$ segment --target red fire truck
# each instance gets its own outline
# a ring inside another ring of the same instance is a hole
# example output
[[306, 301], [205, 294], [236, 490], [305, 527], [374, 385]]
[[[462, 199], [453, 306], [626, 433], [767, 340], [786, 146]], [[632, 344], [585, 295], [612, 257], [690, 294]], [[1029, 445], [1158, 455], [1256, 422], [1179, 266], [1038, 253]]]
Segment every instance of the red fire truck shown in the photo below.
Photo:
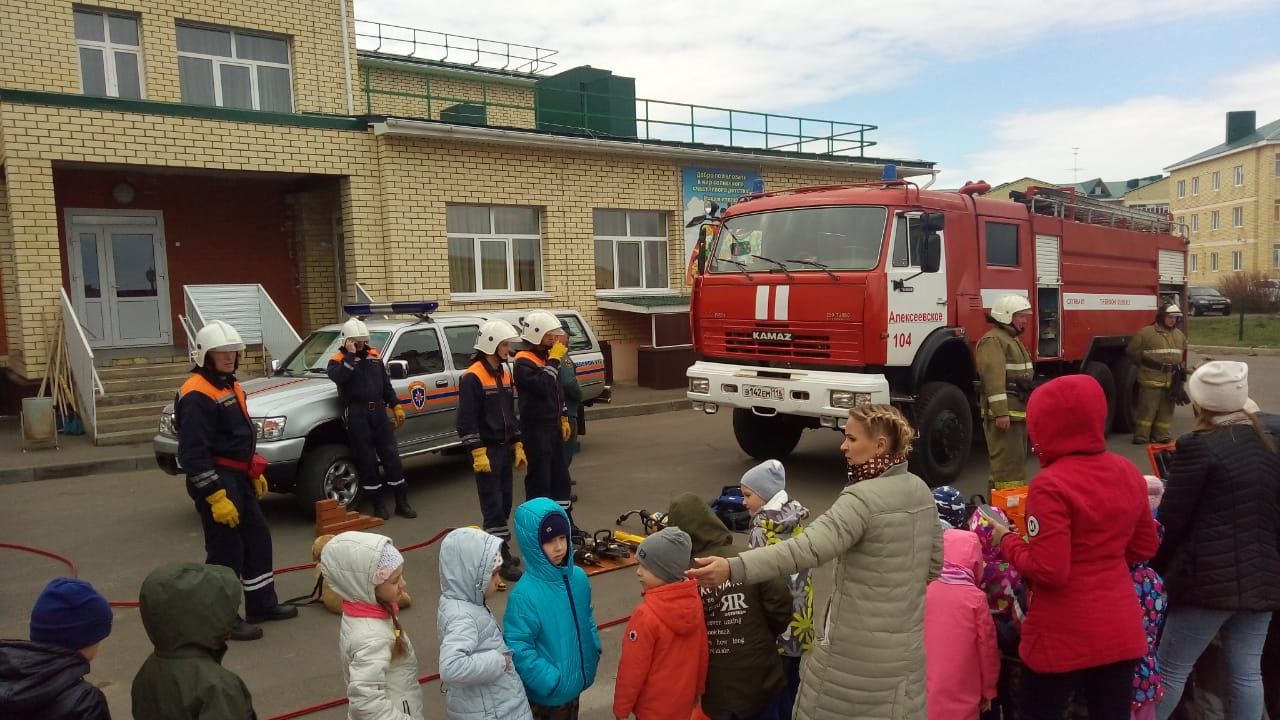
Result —
[[1021, 336], [1034, 358], [1038, 379], [1083, 372], [1096, 378], [1107, 393], [1113, 430], [1131, 431], [1137, 369], [1123, 357], [1129, 336], [1152, 321], [1160, 298], [1182, 298], [1185, 288], [1185, 237], [1168, 217], [1092, 201], [1055, 188], [1032, 188], [1009, 199], [982, 198], [989, 185], [973, 182], [957, 192], [928, 191], [904, 180], [852, 185], [810, 187], [751, 195], [734, 205], [701, 237], [691, 301], [691, 321], [697, 361], [686, 371], [694, 409], [709, 414], [731, 408], [736, 439], [744, 451], [758, 459], [788, 456], [806, 428], [842, 428], [849, 409], [863, 403], [893, 403], [908, 413], [919, 433], [913, 467], [932, 485], [955, 479], [969, 454], [977, 415], [973, 346], [991, 326], [985, 317], [995, 299], [1010, 292], [1024, 295], [1033, 306], [1034, 324]]

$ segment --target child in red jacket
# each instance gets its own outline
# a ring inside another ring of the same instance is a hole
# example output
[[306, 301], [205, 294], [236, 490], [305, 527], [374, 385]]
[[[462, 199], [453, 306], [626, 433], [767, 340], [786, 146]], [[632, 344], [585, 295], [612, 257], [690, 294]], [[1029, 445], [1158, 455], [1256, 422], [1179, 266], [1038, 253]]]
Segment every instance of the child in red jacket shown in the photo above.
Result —
[[709, 650], [701, 598], [697, 583], [685, 579], [684, 572], [690, 565], [692, 545], [689, 535], [676, 528], [666, 528], [644, 540], [639, 547], [637, 576], [643, 589], [643, 599], [632, 615], [626, 629], [615, 687], [614, 717], [623, 720], [633, 715], [639, 720], [661, 720], [690, 717], [705, 689]]

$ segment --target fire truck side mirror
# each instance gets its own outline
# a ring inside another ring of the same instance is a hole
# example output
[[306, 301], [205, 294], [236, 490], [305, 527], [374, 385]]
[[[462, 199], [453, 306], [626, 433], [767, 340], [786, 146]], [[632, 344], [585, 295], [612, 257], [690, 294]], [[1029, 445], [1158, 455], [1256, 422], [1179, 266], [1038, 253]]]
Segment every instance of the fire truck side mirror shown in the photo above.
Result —
[[920, 262], [921, 273], [936, 273], [940, 270], [941, 252], [941, 238], [934, 230], [926, 233], [923, 239], [923, 245], [921, 249]]
[[927, 233], [933, 233], [943, 231], [945, 224], [945, 213], [926, 213], [921, 214], [921, 221], [922, 229]]

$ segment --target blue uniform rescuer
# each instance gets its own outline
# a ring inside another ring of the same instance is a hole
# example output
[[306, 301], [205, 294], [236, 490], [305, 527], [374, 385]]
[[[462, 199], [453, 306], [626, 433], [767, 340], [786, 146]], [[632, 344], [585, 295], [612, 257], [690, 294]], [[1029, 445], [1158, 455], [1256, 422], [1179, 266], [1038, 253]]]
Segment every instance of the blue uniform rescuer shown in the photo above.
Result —
[[530, 464], [525, 479], [526, 500], [547, 497], [557, 502], [572, 521], [571, 506], [571, 479], [563, 447], [570, 437], [570, 426], [566, 411], [564, 391], [558, 375], [561, 362], [567, 353], [566, 335], [558, 318], [547, 311], [533, 311], [521, 320], [522, 330], [521, 337], [530, 347], [517, 353], [514, 365], [515, 384], [518, 392], [522, 435]]
[[[405, 422], [405, 412], [392, 386], [388, 372], [376, 349], [369, 345], [370, 336], [366, 324], [354, 317], [342, 326], [340, 350], [330, 360], [327, 366], [327, 376], [337, 385], [342, 412], [345, 419], [351, 450], [357, 465], [362, 493], [372, 501], [373, 513], [384, 520], [391, 517], [384, 502], [385, 488], [389, 487], [394, 493], [396, 515], [414, 519], [417, 515], [408, 502], [404, 474], [394, 432]], [[385, 469], [385, 484], [379, 472], [379, 459]], [[387, 414], [388, 408], [394, 413], [394, 428]]]
[[187, 476], [186, 487], [202, 520], [207, 563], [231, 568], [240, 579], [244, 591], [247, 622], [239, 617], [230, 634], [234, 641], [258, 640], [264, 634], [256, 623], [297, 617], [297, 607], [278, 604], [272, 568], [272, 537], [258, 500], [267, 494], [266, 461], [255, 454], [257, 431], [248, 413], [245, 393], [234, 375], [245, 346], [239, 333], [225, 321], [213, 320], [196, 333], [195, 365], [190, 378], [181, 386], [175, 405], [175, 423], [179, 438], [178, 459]]

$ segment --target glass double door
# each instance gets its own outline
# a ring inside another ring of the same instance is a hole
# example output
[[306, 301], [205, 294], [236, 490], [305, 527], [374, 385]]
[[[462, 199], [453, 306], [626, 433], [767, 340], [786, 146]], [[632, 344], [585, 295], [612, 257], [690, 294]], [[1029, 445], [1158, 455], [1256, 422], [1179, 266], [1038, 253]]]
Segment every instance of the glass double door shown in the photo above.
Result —
[[157, 213], [135, 214], [109, 214], [102, 211], [71, 211], [67, 219], [71, 298], [83, 329], [93, 347], [121, 347], [170, 344], [172, 332], [166, 257], [161, 214]]

